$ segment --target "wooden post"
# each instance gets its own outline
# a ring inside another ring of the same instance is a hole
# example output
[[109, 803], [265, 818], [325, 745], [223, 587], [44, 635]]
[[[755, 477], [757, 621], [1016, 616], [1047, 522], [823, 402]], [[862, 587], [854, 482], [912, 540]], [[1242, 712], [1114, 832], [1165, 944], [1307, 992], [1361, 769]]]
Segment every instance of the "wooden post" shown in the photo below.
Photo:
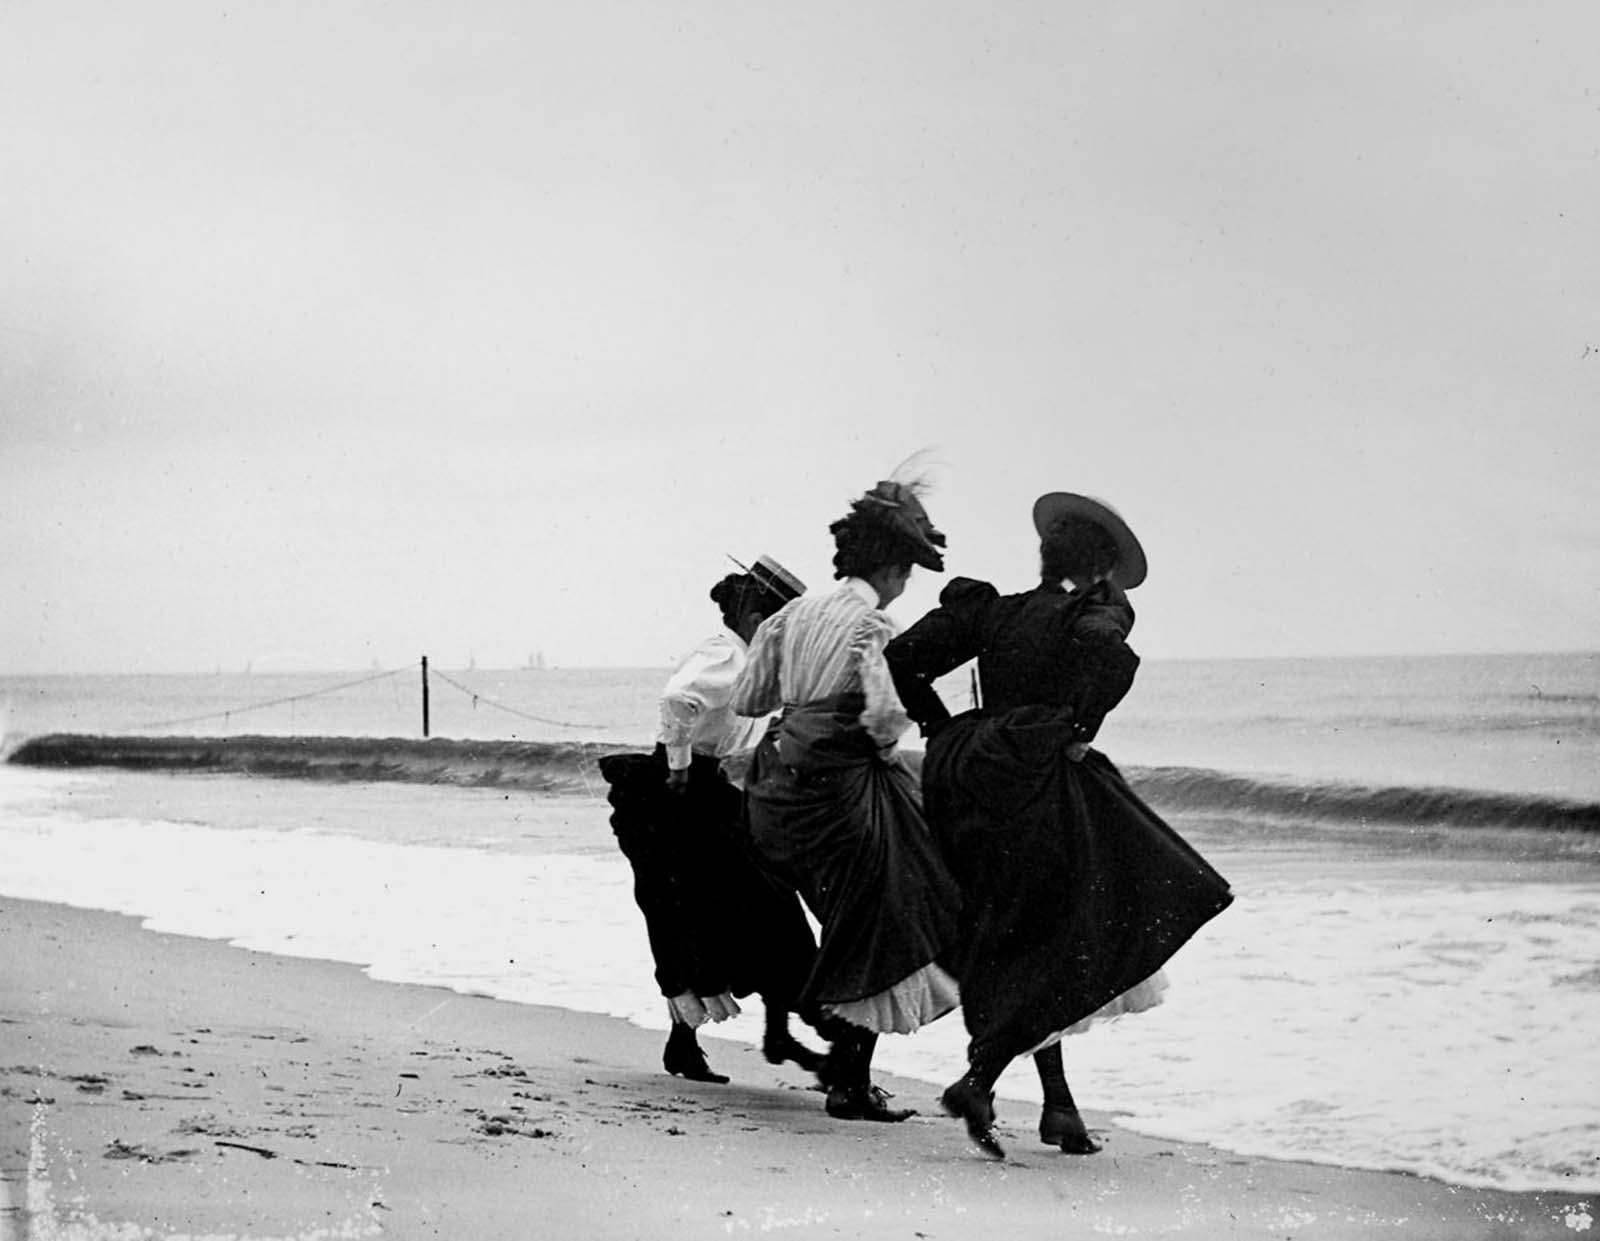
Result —
[[429, 737], [430, 730], [429, 699], [428, 659], [424, 653], [421, 657], [421, 693], [422, 715], [422, 734], [425, 739]]

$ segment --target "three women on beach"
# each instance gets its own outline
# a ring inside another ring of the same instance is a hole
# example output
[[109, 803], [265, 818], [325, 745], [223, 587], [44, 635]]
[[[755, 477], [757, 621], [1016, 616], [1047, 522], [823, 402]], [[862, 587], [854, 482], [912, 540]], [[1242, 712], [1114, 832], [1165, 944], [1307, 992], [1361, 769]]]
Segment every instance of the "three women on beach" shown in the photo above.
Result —
[[[942, 572], [945, 537], [932, 525], [916, 485], [885, 480], [861, 496], [833, 526], [835, 588], [788, 599], [749, 630], [747, 655], [724, 700], [734, 715], [765, 724], [744, 777], [743, 856], [768, 893], [800, 894], [821, 928], [801, 981], [763, 991], [769, 1007], [786, 1002], [831, 1043], [817, 1067], [834, 1118], [894, 1122], [908, 1117], [871, 1080], [871, 1060], [881, 1033], [909, 1033], [961, 1005], [970, 1039], [967, 1071], [941, 1097], [982, 1152], [1002, 1159], [993, 1106], [994, 1083], [1016, 1057], [1032, 1055], [1043, 1087], [1040, 1139], [1075, 1154], [1096, 1150], [1064, 1078], [1059, 1040], [1094, 1020], [1159, 1003], [1161, 964], [1232, 899], [1225, 881], [1137, 796], [1106, 757], [1089, 747], [1101, 722], [1129, 690], [1139, 661], [1125, 641], [1134, 618], [1126, 593], [1145, 578], [1145, 554], [1125, 522], [1104, 503], [1064, 491], [1039, 498], [1033, 516], [1041, 547], [1041, 581], [1028, 591], [1004, 596], [987, 583], [957, 577], [943, 591], [936, 609], [899, 636], [884, 609], [903, 593], [914, 567]], [[953, 717], [932, 686], [936, 679], [975, 659], [983, 704]], [[896, 749], [913, 720], [928, 739], [920, 784]], [[802, 958], [781, 935], [762, 948], [796, 977]], [[760, 920], [729, 929], [728, 938], [749, 943]], [[718, 813], [732, 823], [736, 793]]]

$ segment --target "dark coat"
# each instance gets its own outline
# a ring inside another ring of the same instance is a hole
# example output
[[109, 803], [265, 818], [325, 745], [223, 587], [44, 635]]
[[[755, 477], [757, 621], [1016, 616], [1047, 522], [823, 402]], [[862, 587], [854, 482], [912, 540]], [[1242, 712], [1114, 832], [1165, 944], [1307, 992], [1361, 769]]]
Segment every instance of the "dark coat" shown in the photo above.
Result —
[[[890, 643], [885, 654], [905, 706], [929, 736], [922, 777], [926, 815], [964, 899], [959, 977], [973, 1060], [1010, 1059], [1078, 1021], [1152, 974], [1233, 898], [1226, 881], [1130, 788], [1109, 760], [1094, 750], [1074, 762], [1071, 749], [1089, 740], [1131, 685], [1139, 660], [1101, 615], [1082, 625], [1084, 611], [1117, 605], [1103, 590], [1073, 593], [1047, 587], [1003, 597], [989, 584], [957, 578], [942, 593], [940, 607]], [[976, 657], [984, 700], [982, 708], [951, 717], [931, 682]]]
[[666, 789], [667, 764], [663, 747], [653, 753], [611, 754], [598, 763], [610, 786], [611, 822], [619, 845], [633, 867], [635, 900], [644, 915], [661, 994], [670, 997], [689, 990], [699, 996], [760, 993], [773, 1006], [791, 1010], [814, 962], [817, 946], [796, 894], [769, 875], [752, 854], [743, 822], [741, 793], [723, 777], [716, 759], [694, 755], [687, 791], [679, 795]]

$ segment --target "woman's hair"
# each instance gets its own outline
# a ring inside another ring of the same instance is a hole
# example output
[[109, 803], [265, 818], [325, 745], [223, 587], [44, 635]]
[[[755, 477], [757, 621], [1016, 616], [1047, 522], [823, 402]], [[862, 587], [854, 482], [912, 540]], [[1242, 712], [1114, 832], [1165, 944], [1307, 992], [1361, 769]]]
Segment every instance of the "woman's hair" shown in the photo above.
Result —
[[730, 629], [736, 629], [739, 621], [751, 610], [759, 611], [763, 617], [771, 616], [788, 602], [787, 598], [770, 589], [748, 573], [729, 573], [709, 590], [709, 597], [720, 608], [724, 624]]
[[829, 528], [835, 542], [836, 550], [833, 560], [835, 579], [851, 577], [866, 578], [879, 569], [888, 566], [910, 568], [915, 562], [914, 550], [908, 541], [883, 524], [858, 512], [853, 512], [831, 524]]
[[1118, 549], [1113, 536], [1097, 523], [1079, 519], [1067, 518], [1052, 526], [1040, 542], [1041, 579], [1048, 582], [1057, 582], [1069, 578], [1076, 582], [1086, 582], [1111, 572], [1117, 567]]

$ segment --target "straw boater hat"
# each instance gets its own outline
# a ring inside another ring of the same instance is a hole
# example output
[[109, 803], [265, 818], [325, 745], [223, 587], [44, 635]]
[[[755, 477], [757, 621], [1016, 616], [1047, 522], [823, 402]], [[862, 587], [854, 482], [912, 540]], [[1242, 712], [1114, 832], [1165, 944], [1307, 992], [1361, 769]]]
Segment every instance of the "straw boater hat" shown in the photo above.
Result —
[[803, 581], [769, 556], [761, 555], [747, 572], [751, 579], [765, 590], [783, 599], [787, 602], [804, 594], [806, 587]]
[[1123, 589], [1131, 589], [1144, 582], [1147, 572], [1147, 561], [1139, 541], [1125, 521], [1110, 505], [1093, 497], [1065, 492], [1053, 492], [1040, 496], [1033, 507], [1033, 524], [1041, 537], [1048, 535], [1053, 529], [1070, 520], [1082, 520], [1098, 526], [1112, 538], [1117, 550], [1117, 564], [1109, 579]]

